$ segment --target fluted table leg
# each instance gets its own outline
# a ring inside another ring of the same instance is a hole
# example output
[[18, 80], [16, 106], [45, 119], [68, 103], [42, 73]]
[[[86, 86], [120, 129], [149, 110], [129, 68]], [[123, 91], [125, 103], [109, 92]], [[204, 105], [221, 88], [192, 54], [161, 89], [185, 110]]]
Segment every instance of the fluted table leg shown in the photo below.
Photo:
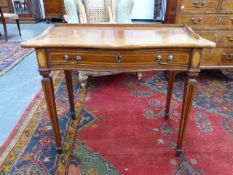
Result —
[[66, 70], [64, 71], [66, 83], [68, 93], [70, 108], [70, 114], [73, 120], [74, 118], [75, 120], [75, 108], [74, 97], [73, 90], [72, 75], [72, 71], [68, 70]]
[[185, 83], [184, 92], [183, 103], [181, 117], [179, 131], [177, 144], [176, 153], [177, 156], [181, 156], [179, 155], [183, 152], [182, 148], [182, 144], [184, 137], [187, 126], [188, 121], [190, 112], [191, 111], [192, 103], [196, 86], [197, 85], [197, 81], [196, 81], [195, 77], [191, 77], [189, 76]]
[[62, 153], [61, 139], [59, 125], [57, 114], [55, 99], [54, 88], [52, 78], [50, 75], [50, 71], [40, 71], [40, 73], [42, 76], [43, 77], [41, 83], [42, 81], [42, 84], [44, 95], [45, 98], [48, 111], [52, 126], [54, 132], [55, 140], [57, 148], [57, 152], [60, 153]]
[[174, 81], [175, 81], [176, 73], [175, 71], [168, 71], [168, 79], [167, 94], [166, 100], [165, 115], [165, 119], [168, 119], [169, 118], [170, 110], [170, 105], [172, 96]]

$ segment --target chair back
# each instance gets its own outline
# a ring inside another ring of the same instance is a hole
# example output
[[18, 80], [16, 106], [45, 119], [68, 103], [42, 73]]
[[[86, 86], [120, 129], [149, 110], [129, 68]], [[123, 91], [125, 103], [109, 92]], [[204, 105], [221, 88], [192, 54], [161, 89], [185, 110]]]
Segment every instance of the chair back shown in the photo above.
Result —
[[64, 0], [65, 7], [67, 15], [64, 15], [65, 20], [69, 23], [131, 23], [131, 17], [134, 4], [134, 0]]
[[2, 8], [0, 6], [0, 15], [2, 18], [3, 15]]
[[5, 23], [5, 20], [2, 9], [0, 6], [0, 15], [1, 23]]
[[[106, 0], [83, 0], [83, 2], [85, 9], [87, 21], [87, 23], [103, 23], [110, 22], [110, 19], [108, 11], [108, 6], [106, 2]], [[109, 3], [110, 0], [108, 0]]]

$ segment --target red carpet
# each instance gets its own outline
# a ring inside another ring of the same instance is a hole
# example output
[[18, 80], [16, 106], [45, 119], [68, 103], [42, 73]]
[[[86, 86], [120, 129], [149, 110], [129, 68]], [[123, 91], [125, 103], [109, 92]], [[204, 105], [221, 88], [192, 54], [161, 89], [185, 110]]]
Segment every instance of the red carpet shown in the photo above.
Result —
[[[171, 116], [169, 121], [164, 121], [163, 116], [164, 108], [165, 104], [166, 86], [165, 76], [161, 73], [145, 73], [142, 81], [138, 81], [134, 75], [125, 74], [91, 79], [86, 95], [83, 90], [79, 92], [78, 102], [76, 106], [81, 117], [81, 122], [77, 128], [77, 122], [69, 119], [65, 114], [68, 105], [67, 95], [64, 87], [64, 80], [57, 88], [57, 96], [60, 124], [64, 141], [64, 153], [60, 156], [55, 155], [54, 143], [51, 139], [51, 129], [47, 114], [41, 116], [40, 123], [35, 129], [31, 136], [27, 136], [29, 141], [17, 154], [18, 142], [5, 160], [0, 168], [0, 174], [17, 174], [29, 173], [58, 174], [113, 175], [117, 174], [134, 175], [165, 175], [169, 174], [184, 175], [191, 175], [204, 174], [208, 175], [225, 174], [233, 174], [233, 111], [232, 107], [233, 103], [233, 81], [223, 77], [217, 71], [212, 74], [205, 73], [200, 76], [199, 83], [189, 124], [184, 145], [185, 154], [179, 158], [175, 157], [175, 150], [182, 99], [183, 81], [183, 75], [179, 76], [177, 80], [172, 101]], [[76, 92], [79, 86], [75, 85]], [[12, 159], [15, 156], [18, 154], [18, 158]], [[75, 127], [77, 130], [74, 136]]]
[[[232, 135], [225, 130], [223, 118], [231, 118], [231, 122], [227, 123], [232, 130], [232, 116], [222, 116], [216, 113], [207, 111], [212, 109], [207, 107], [207, 109], [198, 109], [203, 106], [196, 106], [192, 112], [186, 138], [184, 145], [186, 156], [179, 160], [174, 157], [174, 149], [176, 142], [179, 117], [181, 109], [181, 99], [173, 100], [171, 121], [165, 122], [163, 119], [163, 113], [165, 105], [165, 94], [158, 91], [152, 91], [151, 87], [137, 81], [135, 77], [123, 75], [104, 79], [98, 78], [99, 82], [96, 84], [100, 87], [93, 91], [88, 92], [86, 100], [86, 108], [93, 113], [96, 117], [101, 119], [94, 122], [88, 127], [83, 129], [78, 139], [85, 141], [87, 146], [95, 152], [99, 153], [115, 166], [122, 174], [172, 174], [177, 171], [177, 166], [183, 166], [193, 173], [209, 172], [207, 174], [229, 174], [233, 173], [233, 151], [232, 147], [233, 141]], [[152, 75], [147, 75], [142, 81], [148, 82]], [[164, 86], [164, 80], [156, 82], [157, 86]], [[200, 90], [207, 87], [199, 86]], [[197, 170], [192, 169], [192, 165]]]

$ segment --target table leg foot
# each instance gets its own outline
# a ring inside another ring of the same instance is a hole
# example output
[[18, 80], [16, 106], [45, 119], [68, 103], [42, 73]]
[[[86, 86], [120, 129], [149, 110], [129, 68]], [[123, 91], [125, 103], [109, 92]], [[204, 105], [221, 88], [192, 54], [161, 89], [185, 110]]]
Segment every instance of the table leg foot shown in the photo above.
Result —
[[57, 147], [56, 150], [56, 151], [58, 154], [62, 154], [62, 148], [61, 147]]
[[74, 121], [76, 118], [76, 112], [72, 112], [71, 115], [71, 117]]
[[169, 118], [169, 113], [165, 113], [165, 120], [168, 120]]
[[177, 148], [176, 151], [176, 157], [180, 157], [182, 155], [183, 151], [183, 149], [181, 148]]

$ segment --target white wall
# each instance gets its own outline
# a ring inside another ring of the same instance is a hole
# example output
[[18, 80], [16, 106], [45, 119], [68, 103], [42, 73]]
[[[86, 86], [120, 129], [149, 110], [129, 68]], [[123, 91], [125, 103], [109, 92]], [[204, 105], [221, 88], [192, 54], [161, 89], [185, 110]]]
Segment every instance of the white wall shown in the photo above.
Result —
[[132, 19], [153, 19], [154, 17], [154, 0], [135, 0], [134, 8], [133, 11], [132, 15]]

